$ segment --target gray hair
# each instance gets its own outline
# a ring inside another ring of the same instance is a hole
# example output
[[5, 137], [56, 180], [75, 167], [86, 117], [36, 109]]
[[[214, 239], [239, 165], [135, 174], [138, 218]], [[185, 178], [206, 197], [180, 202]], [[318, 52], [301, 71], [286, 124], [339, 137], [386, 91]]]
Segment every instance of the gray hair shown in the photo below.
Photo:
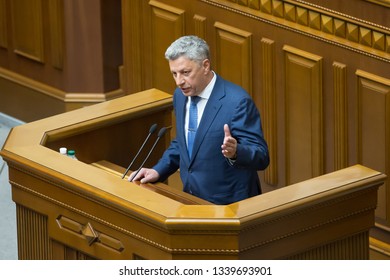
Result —
[[168, 60], [175, 60], [180, 57], [184, 56], [193, 61], [195, 61], [200, 63], [206, 59], [209, 59], [209, 47], [207, 43], [202, 39], [196, 36], [191, 35], [189, 36], [185, 36], [181, 37], [172, 43], [168, 48], [165, 53], [165, 58]]

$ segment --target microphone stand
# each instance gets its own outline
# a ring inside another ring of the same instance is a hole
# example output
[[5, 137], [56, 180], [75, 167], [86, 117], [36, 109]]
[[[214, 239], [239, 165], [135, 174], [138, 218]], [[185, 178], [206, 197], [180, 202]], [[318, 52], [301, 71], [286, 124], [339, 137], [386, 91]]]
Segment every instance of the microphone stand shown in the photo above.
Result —
[[138, 175], [139, 171], [141, 170], [145, 163], [148, 159], [155, 147], [160, 139], [166, 132], [167, 128], [166, 127], [162, 127], [164, 128], [161, 128], [158, 134], [158, 137], [155, 142], [148, 154], [147, 156], [142, 163], [138, 169], [129, 181], [132, 182], [134, 178]]
[[151, 135], [155, 132], [157, 128], [157, 124], [154, 124], [150, 127], [149, 132], [149, 133], [144, 141], [142, 145], [133, 159], [124, 173], [122, 177], [122, 179], [124, 178], [130, 169], [134, 162], [149, 139]]

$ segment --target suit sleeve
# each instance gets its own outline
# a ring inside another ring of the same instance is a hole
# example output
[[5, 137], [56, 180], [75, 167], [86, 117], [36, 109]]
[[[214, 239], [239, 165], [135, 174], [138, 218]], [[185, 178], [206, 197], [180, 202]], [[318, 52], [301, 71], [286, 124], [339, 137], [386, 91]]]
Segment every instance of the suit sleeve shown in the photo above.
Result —
[[[160, 176], [159, 181], [165, 181], [168, 177], [179, 169], [180, 161], [180, 151], [178, 143], [176, 138], [171, 141], [171, 142], [168, 148], [163, 154], [163, 155], [156, 165], [152, 168], [155, 170], [159, 173]], [[173, 106], [176, 111], [176, 103], [177, 99], [176, 98], [178, 93], [176, 90], [173, 96]]]
[[180, 155], [178, 146], [176, 139], [175, 139], [171, 141], [170, 145], [166, 151], [164, 153], [162, 157], [158, 162], [153, 168], [155, 170], [159, 173], [160, 176], [159, 181], [164, 181], [172, 174], [178, 170], [180, 162]]
[[233, 116], [231, 120], [230, 128], [232, 136], [237, 140], [237, 158], [233, 165], [233, 167], [250, 169], [263, 170], [269, 165], [269, 160], [268, 147], [263, 135], [260, 115], [252, 99], [249, 97], [241, 99], [237, 107], [235, 108]]

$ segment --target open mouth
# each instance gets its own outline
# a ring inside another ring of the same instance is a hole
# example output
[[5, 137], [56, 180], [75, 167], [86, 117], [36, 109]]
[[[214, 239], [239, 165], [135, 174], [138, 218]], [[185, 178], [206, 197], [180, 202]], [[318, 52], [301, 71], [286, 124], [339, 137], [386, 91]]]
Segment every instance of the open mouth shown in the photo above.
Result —
[[191, 88], [189, 87], [185, 88], [181, 88], [181, 91], [185, 94], [190, 92], [191, 90]]

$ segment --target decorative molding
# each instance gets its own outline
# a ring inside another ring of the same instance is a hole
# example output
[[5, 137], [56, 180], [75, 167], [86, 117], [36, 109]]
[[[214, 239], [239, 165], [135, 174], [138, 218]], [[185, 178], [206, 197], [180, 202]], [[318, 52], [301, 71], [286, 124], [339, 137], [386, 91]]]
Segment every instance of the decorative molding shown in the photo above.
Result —
[[[386, 174], [390, 174], [390, 80], [358, 69], [356, 73], [358, 84], [357, 92], [358, 96], [358, 129], [357, 133], [358, 137], [358, 162], [368, 167], [374, 168]], [[376, 211], [377, 222], [388, 227], [383, 229], [389, 232], [390, 222], [390, 181], [388, 177], [385, 183], [380, 190], [378, 194], [378, 205]]]
[[365, 0], [365, 1], [374, 3], [380, 5], [387, 7], [390, 7], [390, 0]]
[[142, 63], [142, 48], [143, 42], [142, 37], [142, 32], [139, 32], [142, 26], [140, 17], [141, 17], [141, 0], [137, 0], [135, 1], [122, 1], [122, 26], [123, 30], [122, 34], [123, 46], [123, 65], [120, 69], [121, 85], [125, 93], [134, 93], [142, 90], [144, 86], [144, 82], [142, 73], [144, 68], [144, 63]]
[[216, 64], [218, 73], [225, 78], [241, 86], [253, 97], [252, 86], [252, 52], [251, 43], [252, 33], [219, 22], [215, 22], [214, 26], [216, 29], [216, 49], [219, 49], [216, 59]]
[[[193, 254], [206, 253], [215, 255], [224, 254], [224, 255], [228, 254], [235, 255], [240, 251], [237, 249], [231, 249], [209, 248], [202, 249], [184, 248], [170, 248], [161, 243], [145, 237], [135, 232], [126, 229], [96, 216], [74, 207], [68, 204], [48, 196], [30, 188], [26, 186], [20, 184], [10, 180], [11, 186], [18, 188], [23, 191], [29, 193], [47, 201], [76, 213], [90, 220], [97, 222], [114, 229], [129, 236], [142, 242], [146, 243], [163, 251], [176, 254], [186, 254], [190, 253]], [[37, 213], [34, 210], [29, 210], [33, 213]], [[36, 175], [26, 172], [34, 177]], [[11, 167], [15, 169], [15, 166]], [[192, 246], [189, 243], [188, 246]], [[54, 182], [49, 182], [52, 184]], [[204, 232], [208, 232], [207, 230]]]
[[369, 245], [369, 233], [366, 231], [357, 234], [353, 236], [348, 237], [342, 240], [337, 240], [333, 242], [324, 245], [319, 248], [315, 248], [309, 251], [296, 255], [292, 256], [287, 259], [298, 260], [312, 260], [316, 259], [323, 260], [338, 260], [345, 259], [348, 255], [347, 259], [355, 258], [359, 258], [363, 260], [369, 260], [369, 253], [366, 249]]
[[[264, 246], [270, 243], [275, 242], [282, 239], [286, 239], [290, 237], [308, 232], [314, 229], [320, 229], [320, 228], [333, 223], [337, 223], [344, 220], [349, 219], [352, 217], [371, 212], [375, 209], [375, 205], [370, 206], [372, 207], [368, 207], [359, 211], [353, 212], [343, 216], [337, 217], [332, 220], [328, 220], [320, 222], [316, 224], [311, 225], [304, 228], [300, 228], [295, 231], [288, 232], [288, 233], [284, 235], [280, 235], [279, 236], [277, 232], [273, 238], [253, 244], [247, 248], [243, 248], [239, 251], [244, 252], [250, 250], [254, 248]], [[364, 231], [364, 234], [368, 237], [368, 233]], [[323, 248], [324, 247], [320, 247], [317, 249], [322, 250]], [[292, 216], [289, 215], [285, 216], [287, 217], [287, 218]], [[368, 246], [368, 238], [367, 239], [367, 248]]]
[[20, 260], [34, 259], [35, 260], [48, 260], [50, 256], [49, 244], [48, 223], [47, 217], [21, 205], [16, 204], [17, 233], [18, 244], [22, 244], [25, 246], [19, 246], [18, 252], [18, 256]]
[[288, 185], [324, 174], [323, 127], [322, 64], [322, 57], [288, 46], [284, 46], [285, 56], [285, 71], [286, 133], [286, 185]]
[[[58, 226], [64, 226], [75, 233], [79, 233], [84, 227], [84, 223], [88, 224], [93, 221], [125, 234], [130, 238], [133, 238], [166, 252], [176, 254], [205, 254], [218, 255], [222, 254], [227, 255], [234, 255], [261, 247], [264, 247], [273, 242], [298, 236], [316, 229], [320, 229], [325, 226], [338, 223], [373, 211], [376, 207], [375, 203], [367, 203], [363, 208], [345, 208], [338, 214], [324, 219], [314, 220], [309, 223], [305, 223], [294, 228], [288, 229], [282, 233], [274, 234], [250, 245], [235, 249], [205, 248], [191, 248], [190, 244], [183, 248], [170, 248], [164, 245], [161, 240], [157, 241], [147, 238], [127, 229], [80, 209], [24, 185], [11, 181], [12, 187], [17, 188], [23, 192], [37, 197], [55, 205], [62, 207], [66, 211], [78, 214], [83, 217], [83, 224], [77, 222], [68, 218], [63, 220]], [[283, 221], [290, 221], [302, 216], [306, 213], [313, 213], [313, 211], [323, 211], [327, 209], [331, 206], [337, 207], [352, 199], [357, 199], [371, 193], [370, 189], [365, 188], [357, 192], [350, 193], [347, 195], [328, 200], [322, 202], [293, 212], [285, 215], [278, 215], [247, 227], [243, 230], [263, 229], [265, 225], [277, 224]], [[46, 219], [40, 223], [46, 230], [48, 222], [47, 217], [41, 215], [35, 211], [28, 209], [29, 223], [34, 224], [41, 217]], [[112, 240], [104, 239], [105, 245], [116, 248], [121, 251], [124, 250], [120, 241], [116, 239], [113, 245]], [[204, 229], [195, 231], [200, 234], [213, 232], [218, 233], [218, 231]], [[177, 234], [190, 231], [185, 229], [176, 231]], [[40, 177], [38, 178], [52, 184], [54, 183]], [[90, 200], [92, 199], [81, 194], [77, 194]], [[26, 173], [32, 176], [37, 176], [27, 171]], [[63, 216], [58, 216], [55, 223], [58, 224], [58, 219]], [[24, 234], [30, 231], [23, 230]], [[102, 232], [97, 232], [99, 237]], [[322, 251], [322, 246], [317, 249]], [[39, 231], [47, 234], [47, 231]], [[232, 230], [231, 234], [237, 233]]]
[[262, 80], [262, 87], [263, 97], [261, 103], [262, 112], [263, 116], [262, 120], [263, 120], [264, 135], [267, 141], [268, 147], [269, 148], [270, 164], [264, 172], [264, 179], [267, 184], [273, 185], [277, 185], [278, 181], [278, 174], [277, 149], [278, 151], [277, 142], [277, 128], [276, 89], [276, 76], [275, 69], [276, 65], [275, 58], [275, 41], [266, 38], [261, 39], [261, 48], [263, 68], [261, 80]]
[[92, 224], [88, 222], [85, 225], [68, 217], [61, 215], [57, 217], [56, 221], [59, 228], [63, 230], [70, 231], [81, 239], [86, 241], [90, 247], [94, 242], [99, 243], [104, 246], [119, 253], [124, 250], [124, 246], [121, 240], [96, 230], [94, 228]]
[[27, 77], [5, 69], [0, 67], [0, 79], [3, 79], [29, 89], [36, 92], [67, 102], [92, 103], [98, 103], [102, 102], [119, 97], [125, 95], [122, 89], [115, 90], [105, 93], [74, 93], [66, 92], [43, 83], [37, 81]]
[[388, 258], [390, 258], [390, 246], [388, 243], [382, 242], [382, 241], [372, 237], [369, 238], [370, 248], [371, 250], [376, 251], [376, 253], [385, 255]]
[[206, 33], [207, 29], [206, 22], [206, 18], [202, 16], [198, 15], [194, 15], [193, 19], [194, 23], [194, 30], [195, 30], [194, 34], [199, 37], [205, 39], [207, 34]]
[[381, 60], [386, 62], [390, 62], [390, 28], [369, 22], [316, 5], [311, 4], [303, 1], [275, 0], [247, 1], [209, 0], [198, 0], [208, 4], [213, 5], [245, 16], [295, 32], [351, 50], [361, 54]]
[[64, 61], [64, 19], [63, 15], [64, 13], [63, 4], [63, 0], [52, 0], [48, 2], [49, 13], [50, 27], [51, 58], [52, 66], [58, 69], [62, 69]]
[[29, 1], [10, 1], [11, 7], [12, 27], [14, 46], [14, 52], [21, 56], [35, 61], [43, 63], [44, 61], [43, 24], [42, 9], [42, 0], [31, 0]]
[[152, 75], [146, 75], [152, 78], [151, 86], [158, 88], [167, 92], [171, 92], [174, 85], [171, 74], [167, 69], [167, 63], [164, 55], [167, 48], [172, 42], [181, 36], [183, 36], [185, 32], [185, 10], [180, 9], [160, 2], [155, 0], [150, 0], [149, 4], [151, 8], [151, 34], [150, 39], [153, 46], [151, 50], [151, 60], [153, 64], [151, 71]]
[[334, 101], [334, 165], [334, 169], [337, 170], [344, 168], [348, 166], [348, 116], [347, 83], [347, 66], [341, 63], [335, 62], [333, 64], [333, 79]]

